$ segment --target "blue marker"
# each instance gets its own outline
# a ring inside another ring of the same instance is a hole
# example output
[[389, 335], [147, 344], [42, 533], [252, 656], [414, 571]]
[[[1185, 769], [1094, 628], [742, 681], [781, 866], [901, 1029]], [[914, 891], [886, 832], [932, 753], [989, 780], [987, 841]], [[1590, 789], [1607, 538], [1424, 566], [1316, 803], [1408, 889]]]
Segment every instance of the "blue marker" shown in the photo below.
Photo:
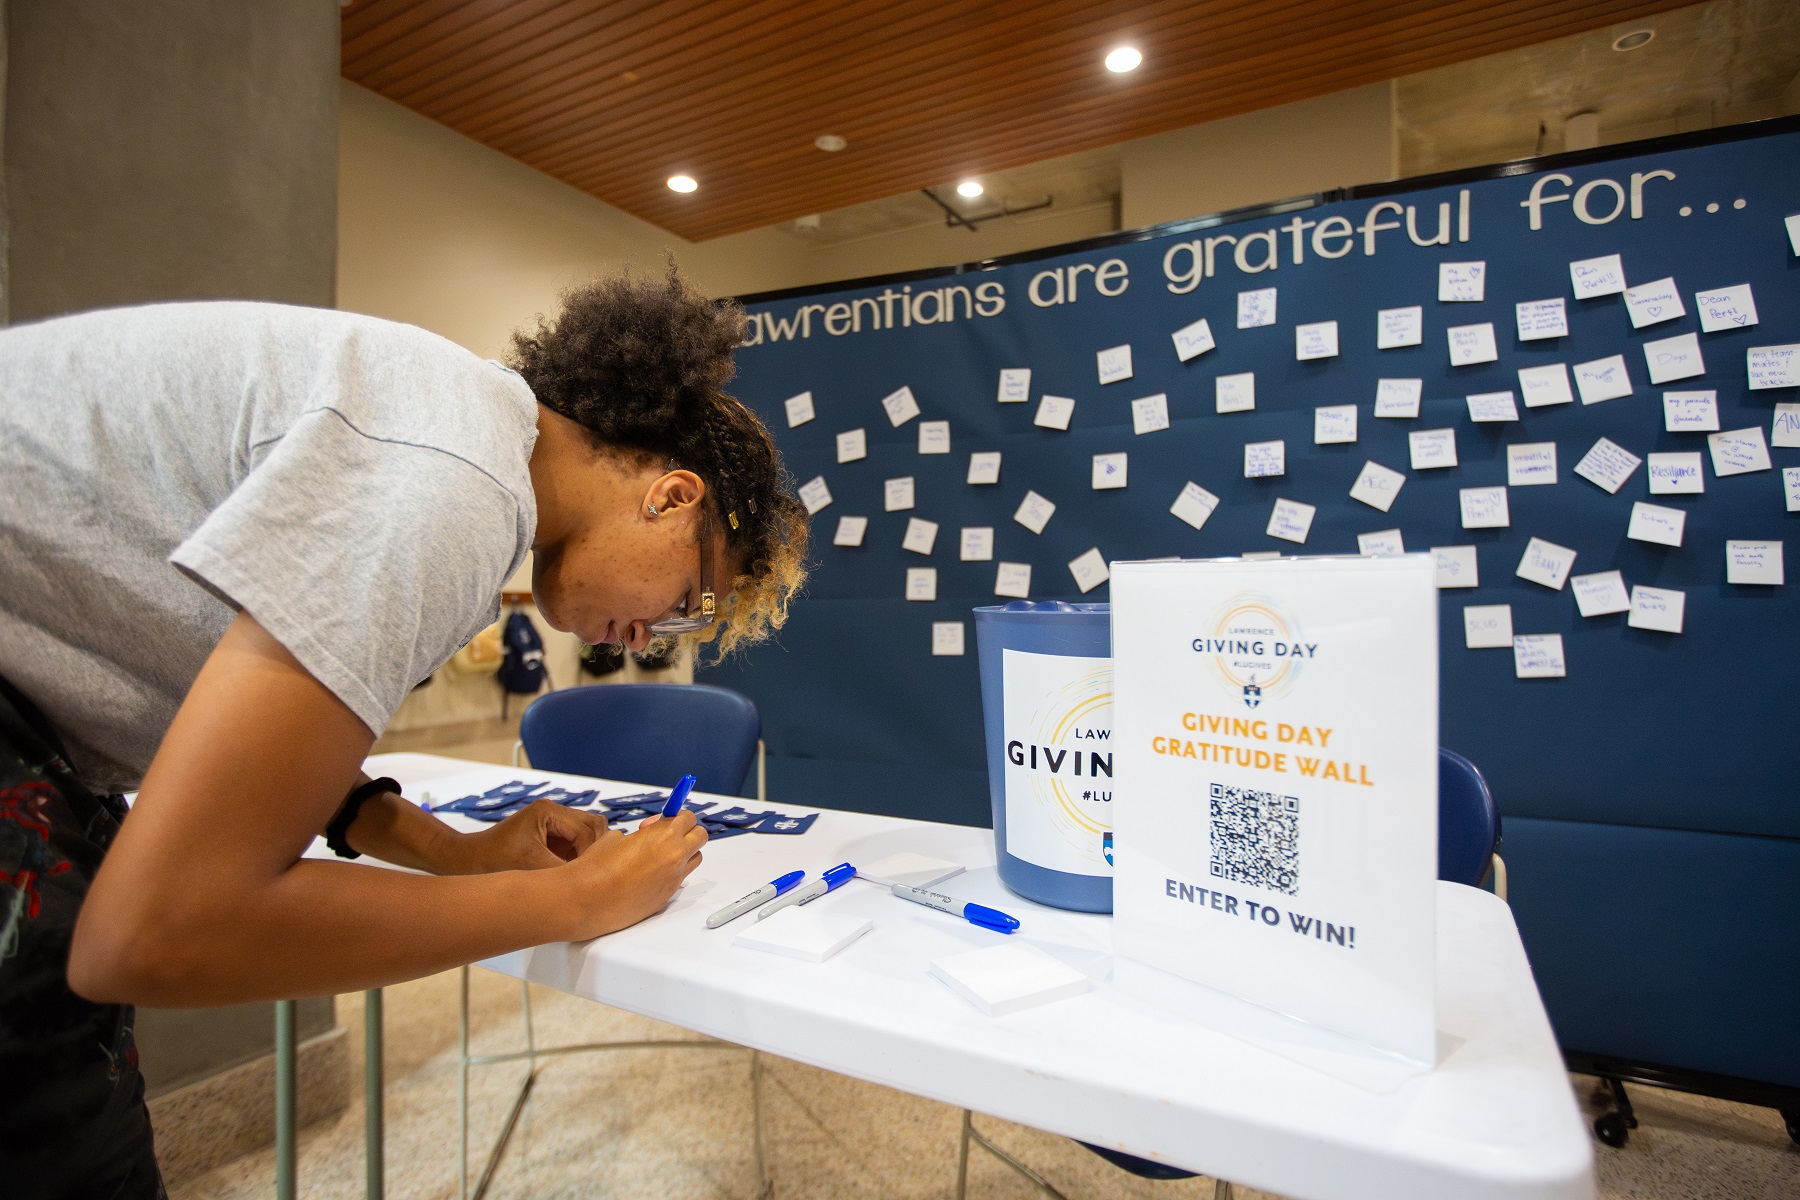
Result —
[[758, 922], [789, 905], [804, 905], [838, 887], [856, 875], [856, 868], [847, 862], [825, 870], [820, 878], [793, 891], [762, 908], [757, 915]]
[[680, 812], [686, 799], [697, 783], [697, 778], [692, 774], [684, 774], [673, 789], [667, 802], [664, 806], [661, 815], [664, 819], [670, 819]]
[[791, 890], [805, 877], [805, 871], [792, 871], [760, 887], [716, 912], [707, 918], [706, 925], [708, 929], [717, 928]]
[[1020, 922], [1015, 918], [1000, 911], [977, 904], [956, 900], [948, 896], [902, 884], [895, 884], [892, 888], [893, 895], [953, 915], [961, 916], [975, 925], [1007, 934], [1014, 932], [1020, 927]]

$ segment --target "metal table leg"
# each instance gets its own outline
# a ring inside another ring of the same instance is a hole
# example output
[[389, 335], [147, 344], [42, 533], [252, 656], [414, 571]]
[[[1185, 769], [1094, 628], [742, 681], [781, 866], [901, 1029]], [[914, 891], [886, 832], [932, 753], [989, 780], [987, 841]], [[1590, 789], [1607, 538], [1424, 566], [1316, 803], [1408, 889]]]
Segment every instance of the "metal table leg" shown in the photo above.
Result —
[[295, 1200], [297, 1193], [296, 1156], [296, 1001], [276, 1001], [275, 1008], [276, 1158], [276, 1200]]
[[366, 1192], [368, 1200], [381, 1200], [384, 1192], [384, 1107], [383, 992], [377, 987], [364, 992]]

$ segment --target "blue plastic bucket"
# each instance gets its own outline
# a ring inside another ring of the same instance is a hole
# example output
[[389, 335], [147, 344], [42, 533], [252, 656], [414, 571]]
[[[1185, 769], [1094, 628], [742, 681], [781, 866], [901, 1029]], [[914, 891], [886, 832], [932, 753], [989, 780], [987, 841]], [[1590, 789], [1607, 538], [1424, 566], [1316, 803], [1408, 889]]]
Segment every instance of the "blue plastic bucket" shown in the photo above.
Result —
[[1019, 601], [974, 610], [978, 647], [992, 808], [1000, 879], [1008, 888], [1028, 899], [1060, 908], [1096, 912], [1112, 912], [1111, 821], [1112, 771], [1110, 605]]

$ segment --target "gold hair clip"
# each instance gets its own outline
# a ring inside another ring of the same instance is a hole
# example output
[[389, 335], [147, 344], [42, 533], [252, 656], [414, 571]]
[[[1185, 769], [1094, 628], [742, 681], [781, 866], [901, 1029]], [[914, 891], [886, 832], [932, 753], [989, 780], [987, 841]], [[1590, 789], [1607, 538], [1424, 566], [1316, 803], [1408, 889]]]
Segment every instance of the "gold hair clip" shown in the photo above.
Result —
[[728, 514], [728, 520], [732, 529], [735, 530], [739, 528], [739, 521], [735, 509]]

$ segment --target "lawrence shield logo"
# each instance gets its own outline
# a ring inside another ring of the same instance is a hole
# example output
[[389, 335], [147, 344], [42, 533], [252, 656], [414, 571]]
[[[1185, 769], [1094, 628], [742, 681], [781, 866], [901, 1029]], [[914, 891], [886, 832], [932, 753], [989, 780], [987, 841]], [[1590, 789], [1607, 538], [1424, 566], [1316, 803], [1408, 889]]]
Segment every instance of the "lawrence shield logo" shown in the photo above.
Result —
[[1191, 641], [1192, 650], [1206, 657], [1211, 673], [1250, 710], [1258, 709], [1264, 700], [1280, 696], [1294, 685], [1306, 663], [1314, 657], [1319, 646], [1306, 640], [1295, 619], [1271, 598], [1263, 594], [1247, 592], [1236, 596], [1222, 606], [1207, 632]]

